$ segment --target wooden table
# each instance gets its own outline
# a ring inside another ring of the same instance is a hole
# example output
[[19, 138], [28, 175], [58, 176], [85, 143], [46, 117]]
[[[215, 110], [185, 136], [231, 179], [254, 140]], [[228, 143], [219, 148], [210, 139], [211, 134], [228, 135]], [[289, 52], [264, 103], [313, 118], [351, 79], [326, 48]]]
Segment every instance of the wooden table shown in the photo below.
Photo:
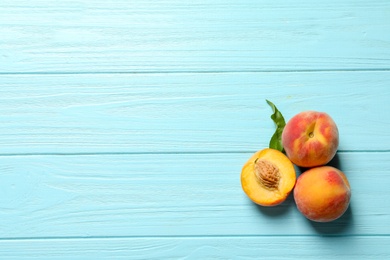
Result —
[[[390, 243], [390, 2], [386, 0], [359, 1], [345, 0], [312, 1], [210, 0], [179, 1], [175, 0], [78, 0], [60, 1], [38, 0], [0, 0], [0, 259], [390, 259]], [[283, 205], [272, 208], [257, 207], [243, 193], [240, 183], [240, 171], [246, 160], [256, 151], [266, 147], [275, 127], [269, 116], [273, 112], [264, 99], [272, 100], [282, 112], [287, 120], [297, 113], [306, 110], [325, 111], [335, 119], [340, 131], [339, 151], [333, 161], [349, 178], [352, 189], [351, 207], [342, 218], [330, 223], [309, 222], [299, 213], [291, 195]]]

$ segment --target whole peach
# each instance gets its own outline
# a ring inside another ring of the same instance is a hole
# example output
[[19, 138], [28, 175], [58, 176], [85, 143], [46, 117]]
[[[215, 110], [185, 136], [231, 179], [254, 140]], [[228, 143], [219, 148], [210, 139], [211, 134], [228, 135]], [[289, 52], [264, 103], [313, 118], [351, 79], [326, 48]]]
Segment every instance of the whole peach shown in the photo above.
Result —
[[320, 222], [327, 222], [332, 221], [342, 216], [347, 209], [349, 205], [351, 195], [351, 191], [349, 183], [344, 173], [334, 167], [328, 166], [320, 166], [306, 171], [298, 177], [294, 191], [294, 199], [299, 211], [307, 218], [313, 221]]
[[337, 126], [331, 117], [327, 114], [323, 112], [311, 111], [305, 111], [296, 115], [289, 120], [285, 126], [282, 135], [282, 144], [290, 160], [295, 164], [302, 167], [311, 167], [323, 165], [327, 163], [333, 158], [337, 151], [339, 143], [339, 135]]

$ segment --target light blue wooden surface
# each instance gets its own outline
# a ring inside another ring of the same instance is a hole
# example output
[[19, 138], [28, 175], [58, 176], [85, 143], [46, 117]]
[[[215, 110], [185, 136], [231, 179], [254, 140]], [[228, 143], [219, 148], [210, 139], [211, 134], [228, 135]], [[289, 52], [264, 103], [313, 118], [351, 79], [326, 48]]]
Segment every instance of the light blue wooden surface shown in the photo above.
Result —
[[[254, 1], [245, 0], [205, 1], [126, 1], [76, 0], [72, 1], [26, 0], [1, 0], [0, 8], [0, 259], [356, 259], [390, 259], [390, 134], [390, 1]], [[327, 224], [309, 222], [298, 212], [291, 195], [281, 206], [273, 208], [259, 207], [250, 202], [241, 190], [239, 177], [242, 166], [252, 153], [267, 146], [275, 126], [269, 117], [272, 111], [264, 99], [272, 100], [288, 119], [298, 112], [309, 109], [328, 112], [340, 128], [340, 151], [331, 163], [345, 172], [352, 186], [352, 201], [349, 209], [341, 219]]]

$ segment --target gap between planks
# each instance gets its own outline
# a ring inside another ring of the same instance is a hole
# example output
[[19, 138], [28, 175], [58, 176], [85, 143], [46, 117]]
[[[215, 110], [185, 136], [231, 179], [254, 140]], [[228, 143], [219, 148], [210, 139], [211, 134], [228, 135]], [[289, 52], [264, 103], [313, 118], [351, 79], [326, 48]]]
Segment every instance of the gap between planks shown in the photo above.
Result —
[[28, 241], [55, 240], [104, 240], [111, 239], [109, 240], [124, 239], [182, 239], [200, 239], [217, 238], [222, 239], [241, 238], [245, 238], [280, 237], [385, 237], [390, 237], [390, 234], [336, 234], [292, 234], [290, 235], [166, 235], [160, 236], [162, 235], [155, 236], [151, 235], [145, 236], [68, 236], [60, 237], [62, 236], [54, 237], [56, 236], [42, 237], [24, 237], [0, 238], [0, 242], [7, 241]]
[[69, 71], [47, 72], [43, 71], [29, 72], [0, 72], [0, 76], [21, 75], [90, 75], [125, 74], [230, 74], [253, 73], [311, 73], [334, 72], [389, 72], [390, 68], [373, 68], [363, 69], [343, 68], [338, 69], [336, 68], [334, 69], [289, 69], [279, 70], [275, 69], [265, 70], [225, 70], [195, 70], [171, 71], [173, 70], [166, 71], [162, 70], [154, 71], [101, 71], [90, 72], [86, 71], [73, 72]]
[[[117, 155], [169, 155], [178, 154], [187, 155], [218, 154], [249, 154], [257, 152], [255, 151], [203, 151], [205, 152], [199, 151], [168, 151], [164, 152], [99, 152], [87, 153], [89, 152], [83, 153], [4, 153], [0, 153], [0, 157], [6, 157], [29, 156], [94, 156], [98, 155], [101, 156], [108, 155], [106, 156]], [[389, 153], [390, 149], [385, 149], [383, 150], [339, 150], [338, 153]]]

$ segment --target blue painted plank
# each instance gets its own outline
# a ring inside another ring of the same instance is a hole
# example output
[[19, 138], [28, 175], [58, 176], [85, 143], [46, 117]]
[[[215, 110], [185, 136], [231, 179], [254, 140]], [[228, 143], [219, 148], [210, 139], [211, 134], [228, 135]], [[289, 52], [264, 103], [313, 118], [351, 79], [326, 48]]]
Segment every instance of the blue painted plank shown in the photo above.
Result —
[[[321, 259], [344, 259], [348, 258], [389, 259], [390, 212], [389, 191], [389, 130], [390, 34], [389, 1], [333, 0], [315, 3], [311, 1], [197, 0], [187, 3], [175, 0], [153, 1], [120, 1], [87, 0], [54, 2], [46, 0], [1, 0], [0, 5], [0, 229], [0, 259], [119, 259], [204, 258]], [[329, 112], [339, 125], [341, 137], [340, 152], [334, 163], [344, 171], [350, 179], [353, 195], [350, 209], [340, 220], [326, 224], [308, 222], [296, 209], [292, 197], [277, 208], [261, 208], [250, 202], [240, 189], [239, 171], [251, 152], [266, 146], [274, 128], [265, 98], [273, 100], [288, 118], [301, 110], [314, 109]]]
[[390, 72], [320, 72], [318, 73], [232, 73], [210, 74], [176, 74], [64, 75], [22, 75], [2, 76], [0, 82], [0, 154], [37, 153], [109, 153], [128, 152], [132, 153], [153, 152], [212, 152], [225, 151], [251, 152], [266, 147], [275, 127], [270, 117], [272, 110], [264, 100], [269, 99], [275, 103], [282, 112], [287, 120], [297, 113], [306, 110], [316, 110], [328, 112], [339, 126], [340, 136], [340, 150], [388, 150], [390, 142], [388, 131], [390, 127]]
[[0, 255], [6, 259], [37, 259], [41, 260], [78, 259], [157, 259], [240, 259], [284, 259], [288, 260], [297, 259], [388, 259], [390, 255], [388, 247], [390, 240], [389, 236], [325, 237], [318, 236], [310, 237], [283, 236], [279, 237], [267, 236], [265, 237], [199, 237], [127, 238], [64, 239], [0, 241]]
[[128, 1], [79, 0], [60, 3], [47, 0], [2, 0], [0, 4], [0, 73], [31, 72], [98, 72], [203, 71], [240, 71], [331, 70], [390, 69], [390, 34], [386, 33], [390, 30], [390, 2], [386, 0], [358, 1], [353, 0], [312, 2], [308, 0], [290, 1], [271, 1], [241, 0], [217, 1], [199, 0], [188, 3], [177, 0], [153, 1], [136, 0]]
[[390, 153], [349, 153], [340, 153], [334, 163], [348, 176], [352, 189], [351, 207], [341, 219], [330, 223], [314, 223], [307, 220], [297, 211], [292, 196], [282, 205], [272, 208], [259, 207], [252, 203], [241, 190], [240, 177], [241, 168], [251, 154], [245, 153], [155, 154], [111, 155], [57, 156], [0, 156], [0, 216], [1, 222], [0, 231], [2, 239], [66, 237], [169, 236], [207, 236], [302, 235], [307, 236], [331, 234], [337, 236], [368, 235], [390, 235], [390, 200], [386, 199], [390, 196], [388, 173], [390, 169], [389, 159]]

